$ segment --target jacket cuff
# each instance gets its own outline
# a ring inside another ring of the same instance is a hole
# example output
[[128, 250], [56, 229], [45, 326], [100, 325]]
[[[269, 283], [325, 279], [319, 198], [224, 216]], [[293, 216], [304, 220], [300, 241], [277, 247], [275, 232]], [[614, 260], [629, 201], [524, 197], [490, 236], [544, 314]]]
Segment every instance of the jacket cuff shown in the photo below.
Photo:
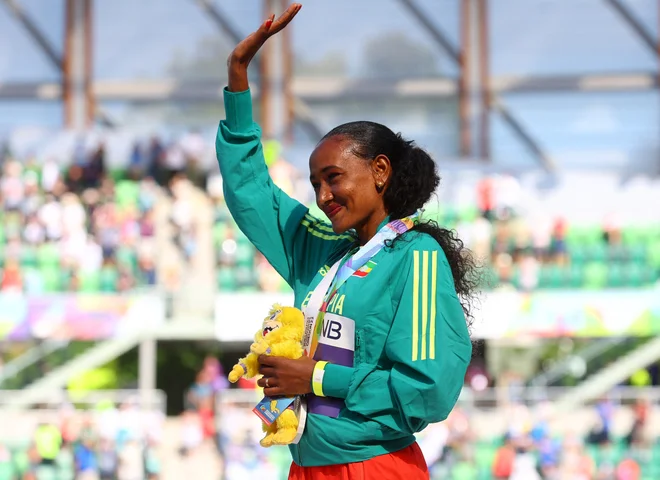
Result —
[[326, 397], [331, 397], [343, 399], [347, 397], [351, 379], [355, 370], [354, 368], [331, 364], [329, 363], [324, 367], [323, 386], [323, 392]]
[[226, 117], [225, 121], [229, 131], [236, 132], [242, 132], [250, 130], [253, 126], [252, 105], [251, 93], [249, 89], [242, 92], [231, 92], [225, 87], [223, 91], [224, 102]]

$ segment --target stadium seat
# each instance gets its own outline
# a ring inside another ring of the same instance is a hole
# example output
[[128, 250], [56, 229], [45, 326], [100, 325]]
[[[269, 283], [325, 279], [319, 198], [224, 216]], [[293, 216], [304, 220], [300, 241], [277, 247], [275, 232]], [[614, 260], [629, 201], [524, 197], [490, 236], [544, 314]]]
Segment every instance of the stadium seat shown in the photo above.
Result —
[[36, 480], [59, 480], [58, 472], [55, 466], [38, 466], [35, 471]]
[[649, 265], [650, 265], [660, 270], [660, 240], [656, 240], [648, 246], [647, 252]]
[[565, 285], [571, 288], [579, 288], [583, 285], [584, 279], [584, 265], [580, 263], [567, 267]]
[[13, 458], [14, 467], [15, 473], [17, 473], [20, 478], [29, 470], [30, 463], [27, 451], [27, 447], [19, 448], [14, 451]]
[[115, 201], [118, 207], [123, 208], [137, 206], [140, 192], [139, 184], [137, 182], [126, 180], [122, 180], [117, 183], [115, 187]]
[[60, 255], [58, 249], [56, 245], [52, 243], [45, 243], [38, 248], [37, 253], [37, 262], [40, 267], [57, 267], [60, 263]]
[[36, 268], [32, 267], [28, 267], [23, 269], [23, 279], [24, 289], [26, 293], [31, 294], [37, 294], [44, 293], [45, 289], [45, 282], [40, 270]]
[[40, 271], [43, 281], [43, 285], [44, 291], [50, 293], [57, 292], [61, 290], [62, 280], [62, 274], [58, 268], [53, 266], [54, 267], [41, 267]]
[[237, 244], [237, 249], [235, 259], [237, 266], [250, 267], [254, 266], [255, 255], [256, 251], [253, 245], [245, 238], [241, 238]]
[[7, 461], [8, 462], [0, 462], [0, 480], [13, 480], [14, 476], [14, 470], [13, 466], [11, 462]]
[[539, 288], [561, 288], [564, 284], [564, 279], [565, 277], [563, 268], [555, 265], [546, 265], [541, 268], [539, 279]]
[[124, 267], [128, 269], [132, 272], [135, 272], [137, 265], [137, 255], [135, 251], [130, 248], [126, 247], [119, 247], [116, 252], [116, 257], [117, 263], [120, 267]]
[[217, 284], [218, 290], [225, 292], [230, 291], [235, 291], [237, 288], [237, 281], [236, 274], [233, 268], [229, 267], [220, 267], [217, 272]]
[[106, 266], [101, 269], [100, 273], [99, 284], [99, 288], [101, 292], [115, 292], [117, 289], [117, 284], [119, 276], [117, 269], [111, 266]]
[[614, 262], [609, 264], [608, 268], [608, 272], [607, 285], [610, 287], [616, 288], [624, 286], [626, 282], [625, 283], [624, 269], [621, 263]]
[[607, 285], [608, 275], [608, 268], [604, 263], [596, 262], [591, 262], [585, 266], [584, 275], [584, 282], [583, 287], [587, 289], [602, 289]]
[[37, 264], [37, 253], [35, 248], [31, 246], [27, 245], [22, 245], [20, 251], [20, 264], [22, 268], [29, 267], [35, 267]]
[[97, 293], [100, 289], [100, 271], [83, 271], [79, 273], [79, 291], [83, 293]]

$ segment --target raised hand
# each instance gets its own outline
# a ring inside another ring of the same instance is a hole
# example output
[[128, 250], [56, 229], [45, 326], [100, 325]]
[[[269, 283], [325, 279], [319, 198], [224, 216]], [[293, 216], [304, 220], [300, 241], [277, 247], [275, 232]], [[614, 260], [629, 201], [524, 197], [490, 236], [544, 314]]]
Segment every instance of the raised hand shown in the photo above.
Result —
[[247, 68], [249, 64], [259, 50], [270, 37], [276, 34], [286, 27], [301, 9], [302, 5], [298, 3], [293, 3], [287, 9], [279, 18], [275, 19], [273, 14], [254, 32], [240, 42], [234, 49], [230, 55], [227, 62], [229, 78], [228, 87], [230, 91], [235, 92], [246, 91], [249, 87], [247, 75]]

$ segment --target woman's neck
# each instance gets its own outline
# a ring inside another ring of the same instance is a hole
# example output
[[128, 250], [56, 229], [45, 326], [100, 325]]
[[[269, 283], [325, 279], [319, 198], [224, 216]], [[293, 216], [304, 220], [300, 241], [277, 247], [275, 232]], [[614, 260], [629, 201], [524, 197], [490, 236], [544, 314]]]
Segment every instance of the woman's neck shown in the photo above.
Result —
[[376, 234], [381, 223], [387, 218], [388, 214], [383, 211], [378, 211], [380, 212], [375, 212], [364, 221], [362, 225], [356, 227], [356, 231], [358, 236], [358, 241], [361, 246], [366, 244]]

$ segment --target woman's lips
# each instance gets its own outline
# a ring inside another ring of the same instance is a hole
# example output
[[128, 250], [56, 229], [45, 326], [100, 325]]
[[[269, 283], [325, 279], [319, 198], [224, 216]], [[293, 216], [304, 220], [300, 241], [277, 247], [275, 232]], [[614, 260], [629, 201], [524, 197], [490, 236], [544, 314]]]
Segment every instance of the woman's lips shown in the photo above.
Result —
[[331, 218], [337, 214], [342, 207], [339, 205], [338, 205], [326, 210], [326, 215], [330, 218]]

